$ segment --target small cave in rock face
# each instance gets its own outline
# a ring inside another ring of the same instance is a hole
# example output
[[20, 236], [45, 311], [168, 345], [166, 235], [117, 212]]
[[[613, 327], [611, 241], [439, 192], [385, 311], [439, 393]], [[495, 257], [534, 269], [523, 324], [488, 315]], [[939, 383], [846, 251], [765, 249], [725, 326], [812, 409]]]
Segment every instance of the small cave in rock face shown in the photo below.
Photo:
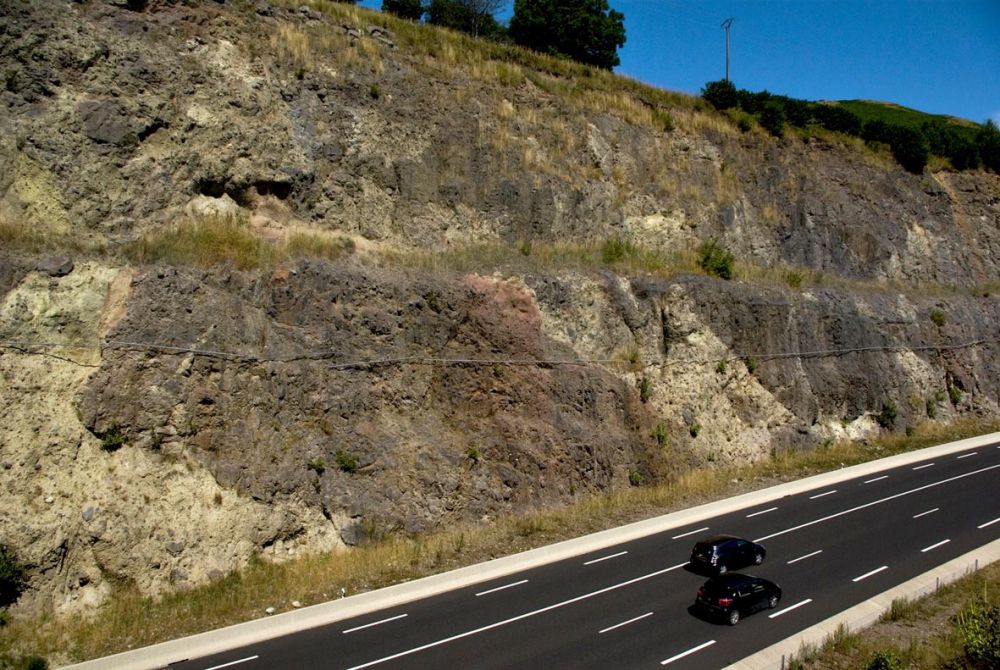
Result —
[[260, 196], [272, 195], [280, 200], [286, 200], [291, 193], [291, 184], [282, 182], [268, 181], [259, 181], [254, 184], [257, 194]]
[[214, 198], [221, 198], [226, 192], [226, 180], [202, 179], [197, 182], [195, 187], [197, 192], [202, 195]]

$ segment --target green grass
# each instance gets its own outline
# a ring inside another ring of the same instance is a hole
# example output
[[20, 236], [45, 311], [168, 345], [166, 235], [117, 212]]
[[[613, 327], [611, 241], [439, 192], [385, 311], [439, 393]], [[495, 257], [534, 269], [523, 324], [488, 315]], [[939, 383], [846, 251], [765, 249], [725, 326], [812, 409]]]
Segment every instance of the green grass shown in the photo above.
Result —
[[931, 114], [892, 103], [864, 100], [842, 100], [835, 103], [857, 115], [861, 120], [863, 124], [875, 120], [880, 120], [887, 123], [909, 127], [919, 130], [924, 123], [937, 121], [958, 127], [970, 141], [974, 141], [979, 125], [975, 122], [951, 116]]
[[963, 423], [948, 427], [929, 426], [909, 437], [894, 435], [867, 445], [851, 443], [829, 445], [807, 452], [784, 452], [764, 462], [744, 467], [717, 467], [676, 473], [666, 479], [581, 500], [564, 508], [495, 518], [491, 524], [459, 527], [416, 537], [389, 535], [346, 552], [308, 557], [279, 564], [255, 561], [245, 568], [213, 583], [158, 598], [143, 597], [133, 583], [119, 583], [108, 603], [89, 617], [14, 619], [0, 629], [0, 654], [64, 654], [67, 660], [92, 658], [263, 616], [266, 606], [287, 612], [295, 599], [306, 605], [374, 589], [685, 508], [730, 495], [890, 455], [997, 430], [996, 424]]

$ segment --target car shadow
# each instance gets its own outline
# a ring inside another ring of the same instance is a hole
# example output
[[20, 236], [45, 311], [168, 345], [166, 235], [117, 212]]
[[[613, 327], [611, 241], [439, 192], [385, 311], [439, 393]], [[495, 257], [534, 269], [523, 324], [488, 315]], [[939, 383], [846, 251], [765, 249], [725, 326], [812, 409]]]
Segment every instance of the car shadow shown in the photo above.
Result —
[[720, 618], [712, 616], [702, 608], [694, 604], [687, 607], [688, 613], [695, 618], [710, 624], [717, 626], [727, 625], [727, 622], [722, 621]]

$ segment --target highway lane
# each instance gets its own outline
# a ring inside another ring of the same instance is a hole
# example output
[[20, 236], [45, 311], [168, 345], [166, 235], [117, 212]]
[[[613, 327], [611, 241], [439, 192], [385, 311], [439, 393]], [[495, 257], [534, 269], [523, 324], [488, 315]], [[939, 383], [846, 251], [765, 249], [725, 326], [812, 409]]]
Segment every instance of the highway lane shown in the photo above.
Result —
[[[654, 667], [714, 668], [733, 662], [954, 557], [1000, 537], [1000, 447], [989, 445], [774, 501], [597, 552], [393, 608], [172, 667], [179, 668], [418, 668], [459, 667], [482, 668], [545, 667], [559, 668]], [[731, 532], [762, 540], [769, 553], [763, 566], [745, 571], [778, 581], [785, 595], [777, 610], [752, 615], [733, 628], [705, 621], [686, 611], [704, 577], [687, 571], [685, 564], [694, 540], [715, 532]]]

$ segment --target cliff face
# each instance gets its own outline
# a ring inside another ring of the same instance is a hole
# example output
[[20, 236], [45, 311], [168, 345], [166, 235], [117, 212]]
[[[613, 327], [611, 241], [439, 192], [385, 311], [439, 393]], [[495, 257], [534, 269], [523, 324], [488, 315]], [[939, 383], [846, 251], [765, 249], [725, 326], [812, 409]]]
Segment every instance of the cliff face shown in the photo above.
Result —
[[[656, 481], [700, 463], [746, 461], [836, 438], [873, 436], [895, 406], [894, 426], [1000, 414], [1000, 306], [995, 295], [1000, 257], [1000, 179], [984, 172], [909, 175], [883, 157], [831, 136], [778, 140], [736, 127], [689, 100], [669, 109], [634, 86], [608, 92], [602, 79], [575, 78], [457, 51], [453, 37], [428, 46], [413, 28], [339, 5], [330, 14], [275, 4], [63, 3], [24, 0], [0, 9], [0, 105], [0, 339], [0, 538], [33, 566], [31, 588], [20, 606], [78, 609], [103, 599], [112, 579], [131, 578], [150, 593], [205, 581], [245, 563], [254, 553], [275, 559], [348, 546], [388, 532], [413, 532], [571, 500], [580, 495]], [[256, 237], [279, 242], [302, 230], [350, 242], [336, 260], [294, 258], [256, 271], [171, 263], [129, 265], [119, 251], [176, 223], [223, 215], [241, 218]], [[482, 251], [464, 272], [425, 268], [398, 259], [485, 248], [545, 249], [622, 239], [661, 254], [689, 251], [712, 238], [765, 279], [729, 282], [700, 275], [592, 270], [572, 262], [494, 262]], [[803, 288], [768, 279], [783, 268], [815, 278]], [[53, 254], [71, 255], [75, 266], [59, 268]]]

